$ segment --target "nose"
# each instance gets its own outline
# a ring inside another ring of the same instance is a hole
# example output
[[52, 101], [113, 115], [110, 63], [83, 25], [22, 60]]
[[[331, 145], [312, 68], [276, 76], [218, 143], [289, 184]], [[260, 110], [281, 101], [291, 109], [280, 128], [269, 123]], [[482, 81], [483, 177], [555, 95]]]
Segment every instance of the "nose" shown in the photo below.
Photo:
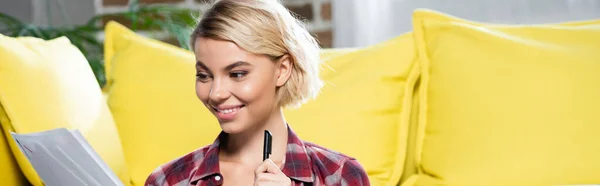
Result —
[[215, 79], [212, 84], [210, 91], [209, 96], [210, 101], [214, 103], [221, 103], [228, 99], [229, 98], [231, 94], [228, 88], [227, 82]]

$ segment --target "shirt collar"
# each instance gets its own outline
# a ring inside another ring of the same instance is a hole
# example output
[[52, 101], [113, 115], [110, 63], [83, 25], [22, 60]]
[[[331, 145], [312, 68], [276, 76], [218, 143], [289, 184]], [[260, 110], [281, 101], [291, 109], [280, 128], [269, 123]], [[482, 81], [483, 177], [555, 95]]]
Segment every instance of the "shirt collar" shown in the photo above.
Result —
[[219, 156], [219, 148], [220, 140], [228, 134], [221, 132], [217, 138], [204, 154], [199, 154], [204, 157], [200, 161], [193, 172], [193, 174], [190, 178], [189, 182], [194, 184], [200, 180], [212, 175], [219, 174], [220, 172], [218, 154]]
[[[313, 182], [314, 178], [311, 161], [303, 142], [293, 131], [288, 124], [288, 139], [285, 160], [282, 171], [286, 175], [292, 179], [304, 182]], [[214, 142], [203, 155], [204, 157], [199, 163], [189, 181], [189, 183], [196, 183], [197, 181], [216, 174], [220, 173], [218, 156], [220, 140], [228, 135], [222, 131]]]
[[286, 152], [285, 161], [282, 171], [284, 174], [293, 179], [304, 182], [314, 182], [314, 177], [312, 169], [312, 165], [311, 160], [303, 141], [298, 137], [288, 125], [288, 139]]

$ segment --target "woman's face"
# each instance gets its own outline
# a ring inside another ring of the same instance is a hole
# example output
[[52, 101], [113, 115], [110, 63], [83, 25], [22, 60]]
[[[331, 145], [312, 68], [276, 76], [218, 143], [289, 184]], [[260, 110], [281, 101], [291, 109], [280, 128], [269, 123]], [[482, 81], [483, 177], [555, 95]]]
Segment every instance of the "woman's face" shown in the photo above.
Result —
[[276, 98], [276, 91], [277, 87], [283, 85], [289, 77], [290, 65], [288, 59], [281, 59], [274, 61], [270, 58], [264, 55], [253, 54], [242, 49], [232, 42], [207, 38], [203, 37], [198, 37], [195, 43], [196, 69], [196, 92], [198, 97], [204, 104], [217, 118], [223, 131], [230, 134], [241, 132], [265, 122], [272, 116], [274, 112], [279, 110]]

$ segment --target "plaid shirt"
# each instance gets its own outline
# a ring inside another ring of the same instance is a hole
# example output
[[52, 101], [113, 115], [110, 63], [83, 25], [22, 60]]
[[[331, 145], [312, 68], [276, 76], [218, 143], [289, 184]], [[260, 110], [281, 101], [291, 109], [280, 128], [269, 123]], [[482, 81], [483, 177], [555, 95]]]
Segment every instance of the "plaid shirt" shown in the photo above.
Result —
[[[351, 185], [353, 186], [370, 185], [367, 175], [362, 167], [355, 159], [310, 143], [301, 141], [292, 130], [288, 126], [288, 140], [285, 161], [282, 171], [286, 175], [291, 178], [293, 186], [328, 185]], [[201, 186], [205, 186], [222, 185], [225, 178], [220, 174], [218, 157], [219, 145], [219, 139], [225, 134], [222, 132], [214, 143], [190, 153], [157, 168], [147, 179], [145, 185], [148, 186], [169, 186], [173, 185], [180, 186], [188, 186], [192, 185]]]

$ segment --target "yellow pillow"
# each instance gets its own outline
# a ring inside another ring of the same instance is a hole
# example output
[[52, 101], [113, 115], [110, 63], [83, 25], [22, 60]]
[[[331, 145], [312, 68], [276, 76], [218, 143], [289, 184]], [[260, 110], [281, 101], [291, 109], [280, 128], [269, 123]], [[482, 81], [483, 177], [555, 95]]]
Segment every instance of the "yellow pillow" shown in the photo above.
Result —
[[42, 185], [41, 181], [28, 161], [16, 146], [8, 132], [25, 133], [38, 132], [62, 127], [80, 130], [85, 137], [102, 158], [125, 184], [129, 184], [129, 179], [126, 169], [119, 138], [110, 112], [92, 71], [84, 56], [66, 37], [62, 37], [47, 41], [31, 37], [13, 38], [0, 35], [0, 82], [0, 100], [3, 110], [0, 110], [0, 122], [19, 165], [30, 182], [35, 185]]
[[[407, 142], [406, 149], [406, 156], [404, 166], [401, 177], [400, 183], [404, 183], [410, 178], [414, 175], [417, 175], [417, 164], [415, 160], [416, 156], [415, 152], [416, 148], [417, 129], [418, 127], [419, 107], [420, 105], [419, 100], [419, 93], [421, 89], [421, 84], [419, 80], [418, 80], [414, 88], [412, 95], [413, 95], [412, 100], [412, 104], [410, 113]], [[415, 60], [418, 61], [418, 59]]]
[[418, 75], [418, 68], [414, 63], [414, 54], [411, 34], [405, 34], [391, 40], [369, 47], [334, 57], [326, 61], [322, 68], [321, 77], [325, 81], [325, 85], [317, 99], [310, 101], [298, 109], [286, 110], [285, 115], [288, 122], [303, 140], [309, 141], [356, 158], [363, 166], [368, 174], [372, 185], [397, 185], [401, 176], [405, 158], [408, 127], [412, 98], [412, 90]]
[[23, 174], [19, 168], [17, 163], [14, 157], [8, 144], [7, 138], [2, 137], [5, 135], [1, 127], [0, 130], [0, 180], [2, 180], [2, 184], [6, 186], [19, 186], [28, 184], [28, 183]]
[[428, 11], [416, 11], [413, 18], [415, 41], [422, 69], [422, 90], [420, 95], [419, 128], [416, 155], [420, 175], [408, 180], [415, 185], [443, 184], [448, 185], [547, 185], [600, 183], [600, 158], [599, 134], [600, 130], [600, 115], [596, 115], [600, 107], [600, 35], [600, 26], [580, 26], [581, 24], [513, 26], [492, 25], [486, 26], [441, 17]]
[[[405, 181], [415, 174], [417, 170], [416, 155], [416, 146], [415, 142], [417, 137], [416, 124], [417, 120], [418, 110], [415, 110], [419, 105], [418, 101], [413, 102], [413, 110], [411, 111], [411, 115], [416, 115], [410, 117], [411, 127], [409, 132], [409, 136], [407, 148], [407, 157], [403, 174], [401, 179], [401, 183], [409, 185], [413, 185], [409, 181]], [[518, 25], [496, 24], [485, 23], [468, 20], [450, 15], [435, 11], [426, 9], [417, 10], [423, 14], [427, 14], [427, 18], [434, 19], [441, 21], [446, 21], [461, 22], [476, 25], [488, 27], [522, 27]], [[546, 25], [580, 26], [587, 26], [600, 25], [600, 20], [587, 20], [583, 21], [577, 21], [548, 24]], [[414, 99], [418, 99], [418, 95], [414, 94]]]
[[124, 149], [126, 160], [134, 185], [143, 185], [150, 173], [159, 166], [172, 160], [213, 142], [220, 130], [217, 120], [203, 105], [195, 93], [195, 57], [191, 52], [159, 41], [140, 36], [114, 21], [106, 25], [105, 36], [105, 63], [108, 83], [105, 89], [108, 96], [108, 103], [118, 127]]

